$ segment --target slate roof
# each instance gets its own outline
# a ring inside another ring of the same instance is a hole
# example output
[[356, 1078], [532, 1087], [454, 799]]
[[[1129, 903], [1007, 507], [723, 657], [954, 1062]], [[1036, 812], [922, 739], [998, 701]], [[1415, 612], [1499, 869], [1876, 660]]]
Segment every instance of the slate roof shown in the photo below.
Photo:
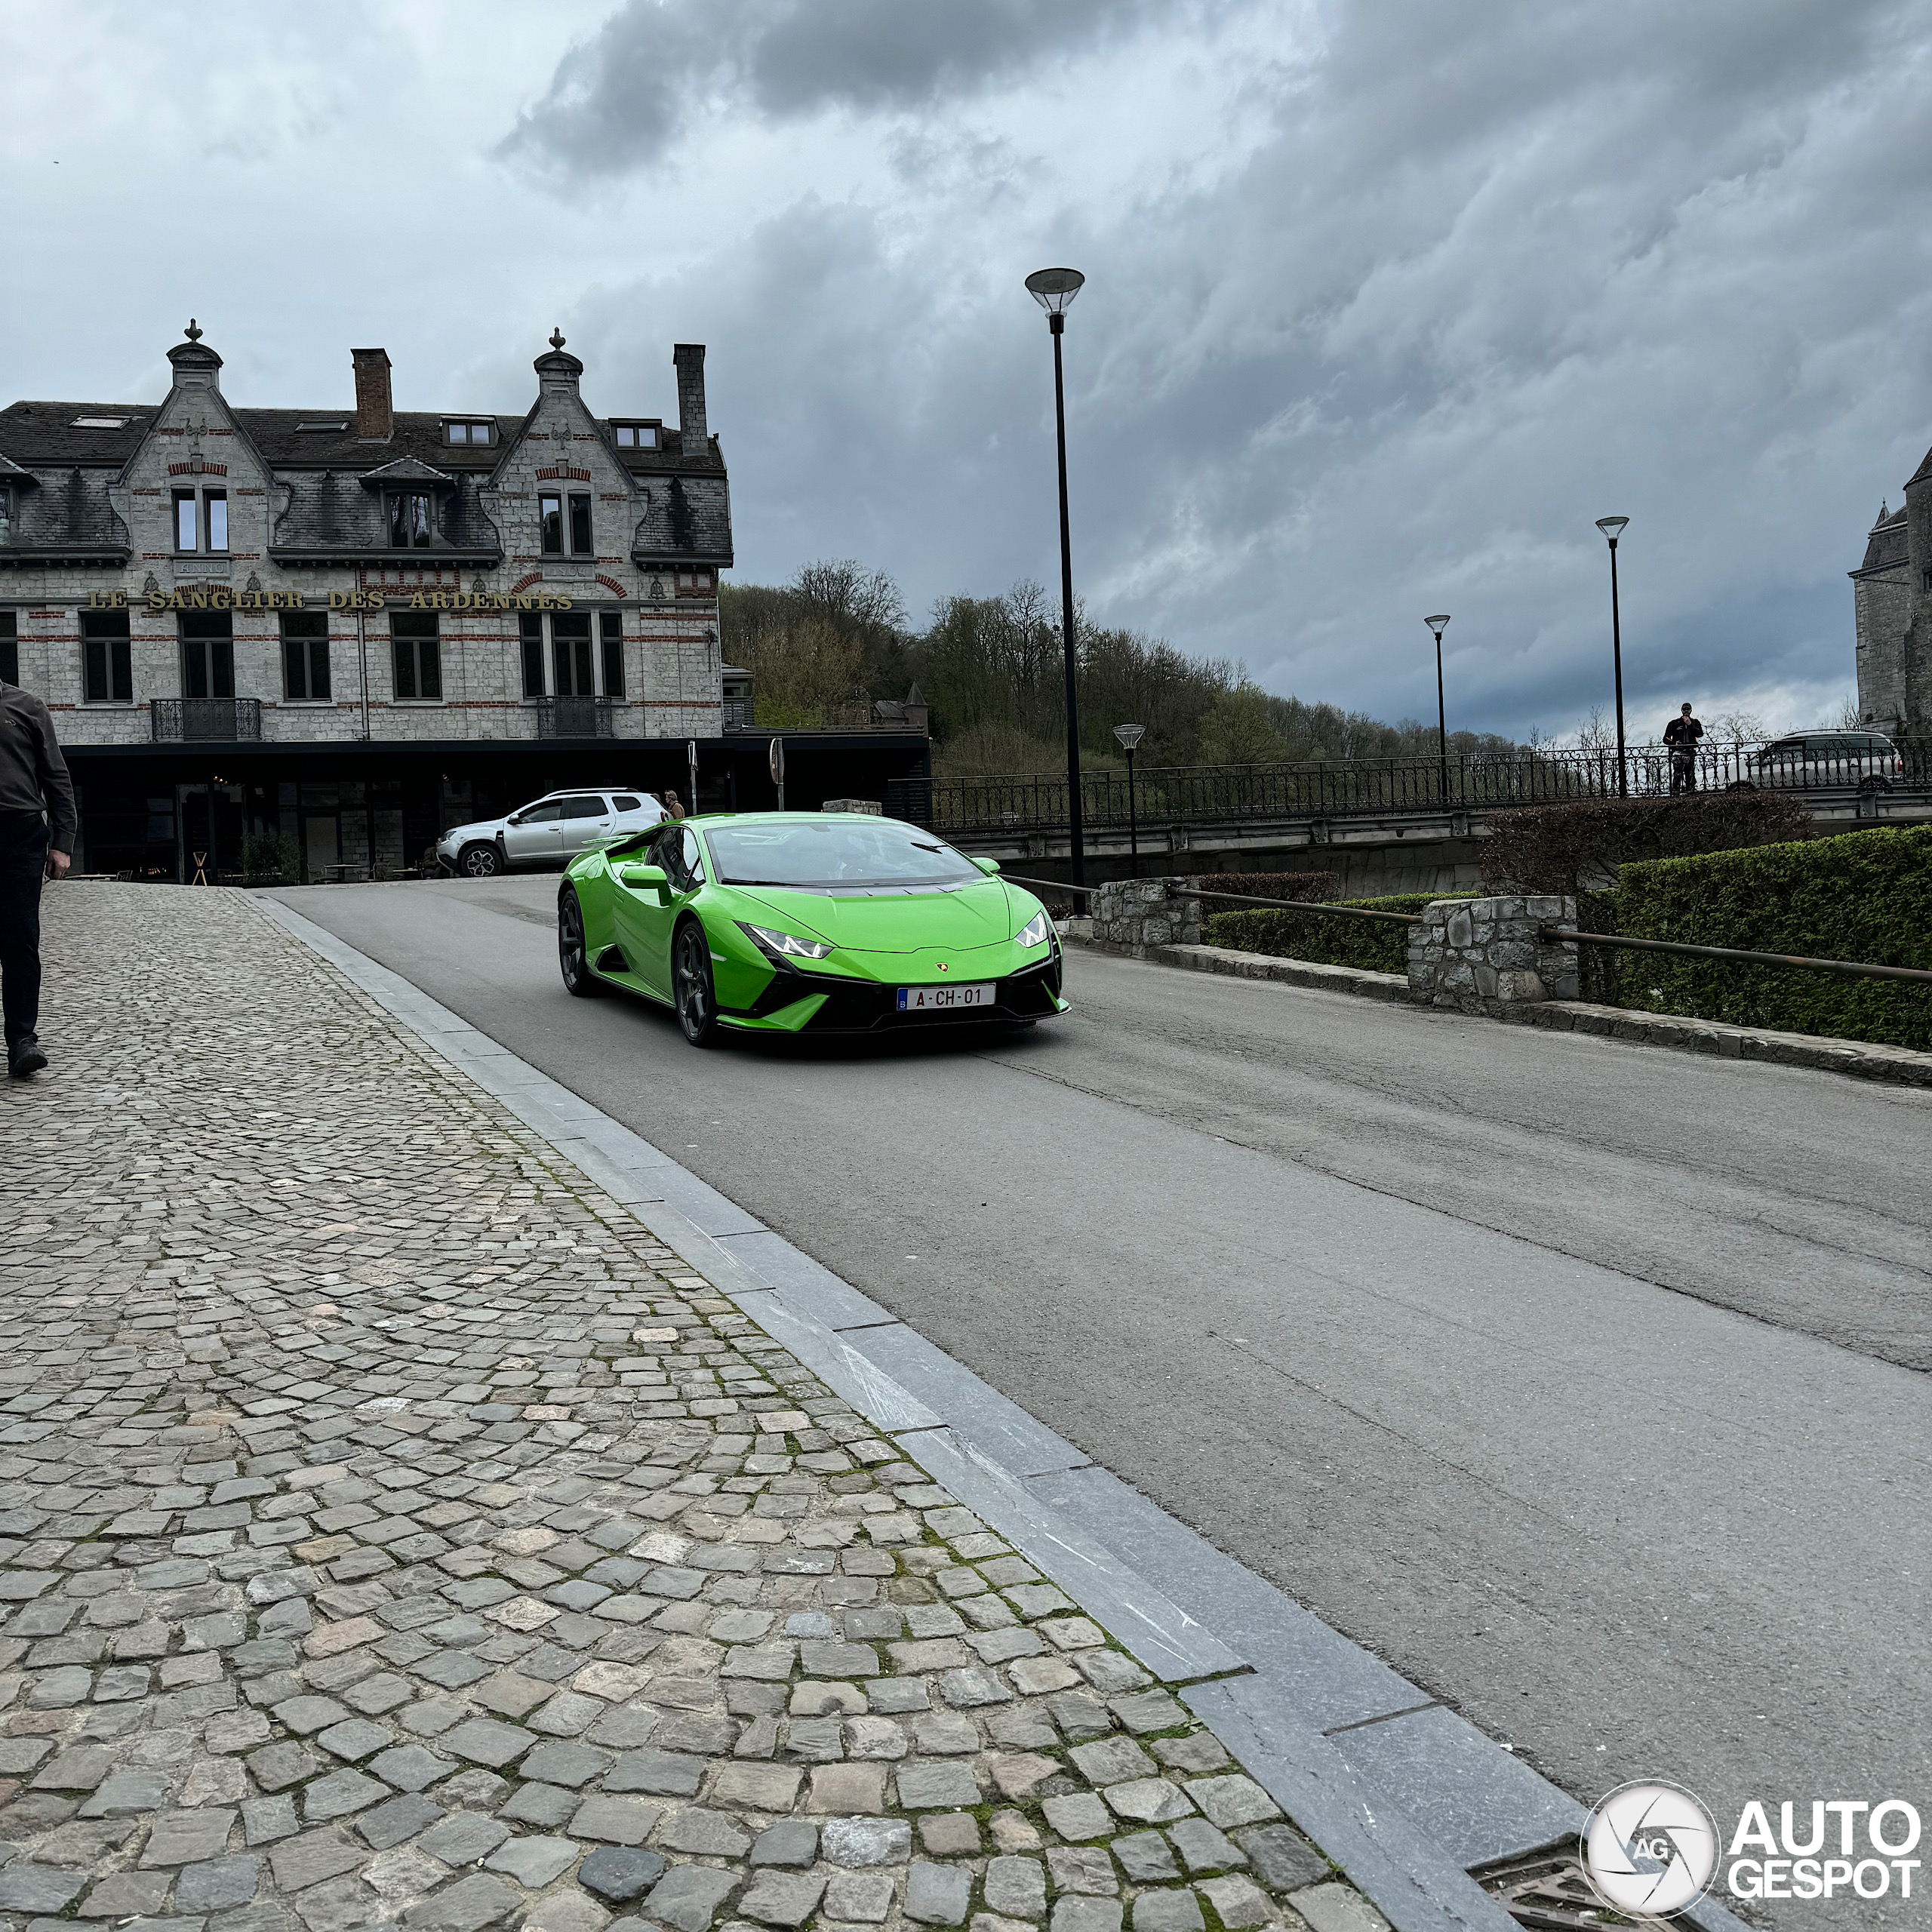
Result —
[[[235, 408], [231, 413], [274, 468], [364, 470], [409, 456], [445, 472], [488, 472], [527, 418], [485, 412], [396, 412], [392, 437], [382, 442], [365, 442], [355, 436], [355, 411], [340, 408], [300, 410]], [[69, 465], [122, 466], [158, 412], [155, 406], [35, 400], [17, 401], [0, 411], [0, 453], [27, 469]], [[721, 475], [725, 467], [712, 438], [703, 453], [685, 455], [679, 431], [667, 425], [660, 429], [659, 449], [620, 449], [610, 441], [611, 454], [628, 469], [639, 476], [692, 472]], [[497, 442], [479, 449], [448, 445], [444, 440], [444, 424], [448, 420], [491, 421], [497, 426]], [[115, 430], [77, 428], [76, 419], [125, 418], [125, 427]], [[340, 433], [299, 429], [303, 423], [343, 423]]]
[[1869, 534], [1867, 549], [1860, 572], [1904, 565], [1909, 561], [1906, 511], [1903, 504], [1896, 511], [1878, 521]]
[[1929, 451], [1912, 478], [1908, 480], [1906, 487], [1909, 490], [1912, 486], [1932, 476], [1932, 450]]

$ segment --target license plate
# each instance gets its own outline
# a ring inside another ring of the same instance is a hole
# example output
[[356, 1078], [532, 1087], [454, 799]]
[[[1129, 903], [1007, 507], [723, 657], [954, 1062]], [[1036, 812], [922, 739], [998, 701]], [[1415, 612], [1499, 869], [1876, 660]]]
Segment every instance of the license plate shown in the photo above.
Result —
[[992, 1005], [995, 1001], [996, 985], [993, 982], [956, 985], [918, 986], [898, 989], [897, 998], [897, 1010], [902, 1012], [921, 1012]]

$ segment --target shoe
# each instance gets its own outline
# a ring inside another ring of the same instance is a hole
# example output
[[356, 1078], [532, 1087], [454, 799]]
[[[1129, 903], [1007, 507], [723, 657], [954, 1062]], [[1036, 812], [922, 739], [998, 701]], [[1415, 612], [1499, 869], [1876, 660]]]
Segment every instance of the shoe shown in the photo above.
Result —
[[8, 1058], [8, 1072], [15, 1078], [26, 1078], [46, 1068], [49, 1063], [47, 1057], [35, 1040], [29, 1039], [18, 1044], [11, 1050]]

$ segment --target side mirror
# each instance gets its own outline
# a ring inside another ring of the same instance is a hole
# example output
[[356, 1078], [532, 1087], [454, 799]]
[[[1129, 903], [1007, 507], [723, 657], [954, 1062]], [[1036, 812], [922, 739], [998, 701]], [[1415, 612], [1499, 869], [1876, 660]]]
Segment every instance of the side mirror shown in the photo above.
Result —
[[973, 863], [984, 873], [990, 876], [998, 875], [1001, 869], [997, 860], [989, 857], [975, 857], [971, 859]]
[[518, 826], [525, 823], [524, 814], [519, 811], [512, 813], [507, 816], [506, 821], [506, 826]]
[[666, 874], [661, 867], [641, 862], [635, 863], [621, 863], [616, 869], [617, 878], [621, 884], [634, 890], [647, 890], [661, 888], [666, 883]]

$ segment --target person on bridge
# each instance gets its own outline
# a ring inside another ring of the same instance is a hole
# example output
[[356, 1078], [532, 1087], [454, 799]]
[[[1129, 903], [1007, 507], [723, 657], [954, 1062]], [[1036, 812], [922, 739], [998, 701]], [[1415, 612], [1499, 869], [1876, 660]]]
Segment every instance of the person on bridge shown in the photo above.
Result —
[[1662, 737], [1670, 752], [1671, 772], [1670, 794], [1694, 793], [1697, 789], [1697, 743], [1704, 734], [1704, 728], [1694, 715], [1692, 704], [1687, 701], [1682, 705], [1680, 715], [1666, 726]]
[[46, 704], [23, 688], [0, 678], [0, 1008], [10, 1076], [24, 1079], [48, 1064], [36, 1038], [40, 985], [39, 901], [43, 878], [61, 878], [69, 869], [78, 823], [73, 789]]

